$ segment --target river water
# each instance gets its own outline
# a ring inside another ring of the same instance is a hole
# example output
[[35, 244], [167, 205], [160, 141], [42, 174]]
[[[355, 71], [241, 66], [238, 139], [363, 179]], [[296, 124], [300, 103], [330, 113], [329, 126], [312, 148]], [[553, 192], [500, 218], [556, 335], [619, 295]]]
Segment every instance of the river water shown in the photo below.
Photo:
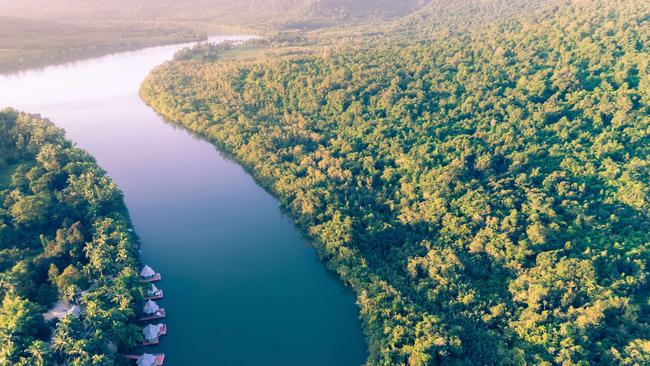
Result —
[[[162, 338], [160, 345], [145, 351], [166, 353], [166, 365], [361, 365], [366, 357], [354, 294], [320, 263], [315, 253], [289, 219], [282, 214], [275, 199], [257, 185], [241, 167], [224, 157], [209, 143], [164, 121], [140, 100], [137, 93], [141, 82], [149, 71], [187, 44], [149, 48], [9, 75], [0, 75], [0, 108], [8, 106], [47, 117], [66, 130], [67, 137], [92, 154], [123, 191], [136, 230], [141, 240], [143, 260], [164, 275], [159, 285], [165, 292], [165, 298], [158, 303], [167, 310], [168, 335]], [[243, 37], [212, 37], [215, 42]]]

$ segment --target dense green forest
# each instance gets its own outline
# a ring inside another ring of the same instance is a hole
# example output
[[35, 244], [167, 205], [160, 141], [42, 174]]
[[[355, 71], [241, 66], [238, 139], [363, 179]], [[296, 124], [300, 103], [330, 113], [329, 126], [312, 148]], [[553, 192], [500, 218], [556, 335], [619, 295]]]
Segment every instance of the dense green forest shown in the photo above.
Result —
[[352, 45], [312, 46], [311, 51], [242, 61], [223, 57], [233, 46], [203, 46], [179, 53], [174, 60], [157, 68], [142, 85], [141, 96], [161, 114], [203, 135], [240, 161], [276, 196], [311, 237], [325, 262], [355, 289], [368, 342], [370, 365], [650, 365], [650, 305], [648, 275], [650, 248], [650, 5], [646, 0], [537, 1], [518, 11], [505, 1], [469, 0], [450, 3], [467, 11], [450, 22], [440, 19], [441, 9], [434, 5], [378, 31], [361, 30], [348, 38], [362, 37]]
[[[0, 366], [14, 365], [37, 366], [60, 364], [75, 365], [111, 365], [122, 362], [115, 352], [129, 350], [141, 342], [141, 330], [135, 323], [136, 305], [141, 305], [143, 297], [142, 287], [137, 270], [139, 266], [138, 249], [121, 193], [90, 156], [67, 141], [62, 131], [47, 120], [10, 110], [0, 111], [0, 300]], [[78, 305], [81, 312], [45, 323], [43, 315], [57, 301]]]

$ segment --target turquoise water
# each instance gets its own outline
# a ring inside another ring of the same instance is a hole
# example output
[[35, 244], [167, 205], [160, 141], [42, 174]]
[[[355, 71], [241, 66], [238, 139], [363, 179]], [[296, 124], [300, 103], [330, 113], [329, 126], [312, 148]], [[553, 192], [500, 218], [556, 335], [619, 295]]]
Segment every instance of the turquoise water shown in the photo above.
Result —
[[137, 232], [141, 239], [143, 260], [164, 276], [159, 285], [165, 292], [165, 298], [158, 303], [167, 310], [168, 333], [157, 347], [147, 348], [147, 352], [165, 352], [167, 365], [361, 365], [365, 359], [365, 348], [353, 292], [327, 271], [290, 220], [282, 214], [275, 199], [257, 185], [241, 167], [221, 155], [212, 145], [164, 121], [141, 102], [137, 94], [138, 86], [151, 68], [169, 58], [185, 44], [152, 48], [0, 77], [0, 107], [10, 106], [49, 118], [67, 131], [67, 136], [92, 154], [123, 190]]

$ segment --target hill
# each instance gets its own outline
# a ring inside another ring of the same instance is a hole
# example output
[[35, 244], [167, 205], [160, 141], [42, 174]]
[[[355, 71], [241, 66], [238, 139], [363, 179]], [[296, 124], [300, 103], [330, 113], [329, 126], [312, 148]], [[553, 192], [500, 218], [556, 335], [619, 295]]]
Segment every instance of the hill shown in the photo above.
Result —
[[270, 34], [282, 30], [323, 28], [338, 25], [390, 19], [409, 13], [424, 5], [424, 0], [408, 0], [397, 2], [382, 0], [206, 0], [187, 0], [183, 1], [163, 0], [110, 1], [102, 0], [29, 0], [22, 1], [0, 0], [0, 72], [4, 72], [57, 63], [93, 56], [156, 45], [192, 41], [204, 38], [206, 33], [231, 33], [246, 32], [260, 34]]
[[250, 0], [246, 1], [232, 0], [187, 0], [183, 1], [165, 0], [138, 0], [134, 1], [120, 0], [111, 1], [103, 0], [27, 0], [19, 2], [8, 0], [0, 0], [0, 14], [18, 17], [64, 21], [79, 21], [90, 22], [110, 20], [118, 21], [133, 20], [177, 20], [205, 22], [222, 22], [229, 25], [255, 27], [260, 25], [311, 19], [384, 18], [404, 15], [424, 5], [426, 0], [406, 0], [397, 2], [385, 0]]
[[115, 23], [99, 25], [68, 24], [43, 20], [35, 20], [0, 16], [0, 72], [6, 72], [59, 63], [121, 51], [132, 50], [157, 45], [183, 42], [202, 39], [204, 34], [183, 27], [151, 24]]

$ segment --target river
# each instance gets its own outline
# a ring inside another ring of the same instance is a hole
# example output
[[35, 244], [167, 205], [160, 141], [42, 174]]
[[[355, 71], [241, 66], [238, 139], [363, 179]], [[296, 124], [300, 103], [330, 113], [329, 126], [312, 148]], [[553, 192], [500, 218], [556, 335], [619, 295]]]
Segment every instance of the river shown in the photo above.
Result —
[[[0, 76], [0, 107], [9, 106], [48, 118], [66, 130], [68, 138], [93, 155], [123, 191], [135, 228], [141, 240], [143, 260], [163, 275], [160, 285], [166, 297], [158, 303], [167, 310], [168, 334], [161, 339], [161, 344], [145, 351], [166, 353], [166, 366], [207, 365], [361, 365], [365, 359], [365, 344], [360, 327], [354, 294], [320, 263], [313, 249], [290, 220], [281, 211], [276, 200], [259, 186], [242, 168], [219, 153], [211, 144], [165, 121], [143, 103], [138, 96], [138, 86], [152, 68], [170, 58], [174, 53], [188, 44], [150, 48]], [[214, 42], [243, 37], [212, 37]]]

